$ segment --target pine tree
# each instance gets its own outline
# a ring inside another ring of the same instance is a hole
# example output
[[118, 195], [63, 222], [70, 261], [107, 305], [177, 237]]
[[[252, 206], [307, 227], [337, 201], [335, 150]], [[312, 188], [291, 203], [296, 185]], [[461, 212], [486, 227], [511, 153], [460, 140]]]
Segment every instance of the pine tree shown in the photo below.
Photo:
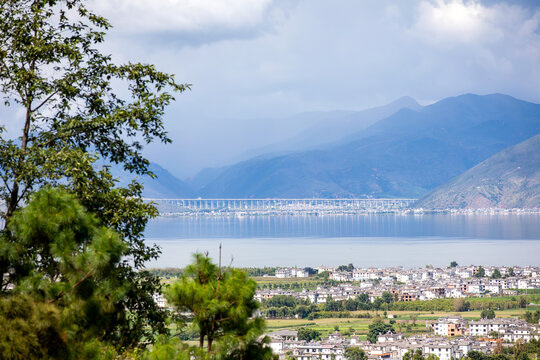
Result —
[[[127, 289], [122, 306], [130, 310], [130, 316], [117, 320], [113, 328], [107, 330], [109, 340], [119, 347], [134, 346], [142, 339], [151, 340], [157, 332], [165, 332], [165, 316], [152, 299], [152, 293], [161, 291], [159, 279], [142, 270], [144, 263], [159, 256], [160, 248], [145, 245], [143, 235], [145, 224], [158, 213], [153, 206], [141, 200], [141, 184], [134, 182], [124, 188], [119, 187], [106, 166], [101, 167], [96, 164], [117, 164], [126, 171], [141, 175], [151, 175], [148, 162], [142, 154], [145, 144], [155, 141], [170, 143], [162, 121], [165, 108], [173, 99], [172, 93], [185, 91], [190, 86], [176, 83], [173, 76], [156, 70], [154, 66], [140, 63], [116, 64], [98, 49], [111, 25], [106, 19], [90, 11], [83, 0], [3, 0], [0, 5], [0, 89], [4, 107], [10, 106], [24, 113], [20, 125], [21, 133], [7, 136], [0, 125], [0, 201], [5, 207], [0, 220], [4, 225], [3, 236], [10, 236], [9, 225], [16, 211], [28, 201], [33, 193], [46, 185], [61, 186], [73, 193], [84, 207], [96, 216], [100, 223], [116, 231], [127, 246], [126, 253], [118, 267]], [[9, 257], [0, 259], [0, 273], [9, 275], [2, 278], [1, 289], [5, 289], [26, 271], [27, 263], [15, 264]], [[44, 270], [48, 266], [44, 261], [40, 265]], [[8, 267], [17, 268], [8, 272]], [[41, 246], [37, 243], [30, 248]]]
[[[254, 297], [256, 289], [256, 282], [248, 277], [246, 273], [235, 269], [229, 269], [223, 270], [214, 264], [208, 256], [199, 253], [194, 255], [194, 262], [187, 267], [179, 280], [166, 289], [165, 294], [168, 302], [175, 306], [178, 312], [189, 312], [193, 314], [193, 322], [199, 331], [199, 345], [202, 349], [206, 338], [208, 352], [212, 350], [212, 345], [215, 340], [222, 339], [229, 344], [244, 345], [240, 346], [248, 349], [264, 329], [264, 319], [253, 316], [259, 306]], [[226, 348], [238, 349], [238, 346], [226, 346]]]

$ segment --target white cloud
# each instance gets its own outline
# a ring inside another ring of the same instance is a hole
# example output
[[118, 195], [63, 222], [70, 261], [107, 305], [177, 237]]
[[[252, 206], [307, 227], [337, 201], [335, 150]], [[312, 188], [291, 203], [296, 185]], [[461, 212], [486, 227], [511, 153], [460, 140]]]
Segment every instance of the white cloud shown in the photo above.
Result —
[[496, 8], [488, 8], [476, 1], [450, 0], [452, 1], [438, 0], [436, 1], [423, 1], [418, 8], [418, 16], [417, 21], [413, 29], [419, 36], [432, 43], [449, 45], [456, 44], [467, 44], [476, 43], [480, 41], [487, 42], [495, 41], [503, 35], [497, 25], [498, 14]]
[[[103, 7], [95, 10], [111, 20], [115, 28], [106, 42], [107, 50], [120, 62], [131, 60], [155, 63], [160, 70], [175, 73], [178, 81], [193, 83], [192, 91], [179, 95], [167, 114], [167, 127], [176, 143], [168, 156], [156, 144], [155, 159], [167, 167], [189, 175], [201, 167], [214, 165], [253, 139], [260, 139], [265, 118], [312, 110], [358, 109], [382, 104], [407, 94], [425, 103], [464, 93], [506, 93], [529, 101], [540, 102], [540, 6], [521, 7], [516, 1], [424, 0], [399, 1], [317, 0], [234, 0], [227, 3], [214, 0], [164, 0], [144, 3], [140, 0], [93, 0]], [[244, 123], [239, 118], [264, 119], [250, 123], [254, 136], [245, 136]]]
[[92, 6], [98, 13], [103, 14], [122, 32], [133, 33], [164, 32], [206, 32], [210, 30], [221, 29], [236, 30], [256, 27], [264, 21], [272, 7], [272, 0], [135, 0], [93, 0]]

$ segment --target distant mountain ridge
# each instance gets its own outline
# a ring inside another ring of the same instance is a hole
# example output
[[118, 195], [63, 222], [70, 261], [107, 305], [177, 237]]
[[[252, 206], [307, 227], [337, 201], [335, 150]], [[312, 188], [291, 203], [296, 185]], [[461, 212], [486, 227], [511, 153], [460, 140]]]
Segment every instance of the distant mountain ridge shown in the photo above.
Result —
[[334, 116], [330, 116], [317, 121], [316, 123], [287, 140], [261, 148], [257, 152], [264, 154], [268, 154], [274, 152], [307, 150], [332, 144], [334, 142], [345, 138], [351, 134], [367, 128], [377, 122], [403, 109], [420, 110], [422, 107], [417, 101], [410, 97], [404, 96], [388, 104], [360, 111], [334, 112]]
[[[257, 148], [251, 149], [238, 157], [237, 162], [255, 159], [267, 159], [297, 152], [332, 146], [335, 142], [364, 129], [404, 108], [418, 110], [422, 108], [413, 98], [405, 96], [387, 104], [359, 111], [324, 111], [300, 113], [286, 118], [293, 123], [312, 123], [303, 130], [284, 140]], [[185, 181], [194, 189], [201, 189], [228, 169], [229, 166], [204, 169]]]
[[191, 187], [185, 182], [175, 177], [167, 170], [158, 164], [150, 162], [149, 168], [156, 176], [156, 178], [152, 178], [148, 176], [141, 176], [128, 173], [122, 170], [120, 166], [116, 165], [110, 165], [111, 171], [114, 177], [118, 179], [120, 186], [126, 186], [130, 183], [132, 179], [136, 179], [144, 185], [143, 193], [143, 197], [150, 198], [190, 198], [194, 197], [195, 193]]
[[321, 197], [419, 197], [505, 148], [518, 143], [540, 132], [540, 105], [526, 102], [506, 95], [496, 94], [483, 96], [467, 94], [445, 99], [417, 110], [403, 109], [363, 130], [351, 135], [327, 148], [292, 153], [268, 158], [256, 158], [238, 163], [227, 168], [198, 192], [201, 197], [260, 198], [277, 197], [298, 197], [302, 198]]
[[417, 203], [416, 207], [432, 209], [473, 208], [540, 208], [540, 135], [537, 135], [519, 144], [504, 150], [498, 153], [428, 194]]

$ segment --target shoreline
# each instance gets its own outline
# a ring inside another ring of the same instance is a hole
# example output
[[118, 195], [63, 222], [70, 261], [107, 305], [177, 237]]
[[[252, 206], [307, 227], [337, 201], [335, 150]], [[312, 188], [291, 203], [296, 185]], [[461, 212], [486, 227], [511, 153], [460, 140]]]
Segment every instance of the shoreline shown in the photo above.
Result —
[[419, 209], [391, 210], [379, 211], [375, 210], [365, 211], [340, 211], [334, 210], [330, 211], [318, 210], [290, 211], [205, 211], [165, 212], [160, 212], [159, 217], [232, 217], [246, 217], [269, 216], [341, 216], [360, 215], [365, 216], [370, 215], [400, 215], [404, 216], [411, 215], [413, 216], [418, 215], [505, 215], [509, 214], [514, 215], [540, 215], [540, 208], [526, 209], [522, 209], [518, 208], [514, 209], [490, 208], [484, 209]]

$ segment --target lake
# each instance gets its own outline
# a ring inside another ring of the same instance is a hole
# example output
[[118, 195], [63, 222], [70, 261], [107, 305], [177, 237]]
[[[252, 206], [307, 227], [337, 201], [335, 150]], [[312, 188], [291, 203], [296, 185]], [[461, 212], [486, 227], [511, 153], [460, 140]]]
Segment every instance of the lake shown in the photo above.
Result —
[[161, 217], [150, 221], [146, 231], [146, 243], [159, 245], [164, 250], [159, 260], [149, 263], [148, 267], [183, 267], [191, 261], [191, 253], [208, 251], [212, 257], [217, 258], [219, 243], [223, 246], [222, 257], [224, 265], [232, 262], [233, 266], [307, 266], [353, 264], [358, 267], [376, 266], [381, 267], [393, 266], [416, 267], [428, 265], [445, 266], [455, 260], [461, 265], [473, 264], [494, 265], [540, 265], [540, 214], [469, 214], [465, 215], [435, 214], [411, 215], [377, 214], [373, 215], [336, 215], [318, 216], [314, 215], [282, 216], [213, 217], [209, 216], [191, 217]]

